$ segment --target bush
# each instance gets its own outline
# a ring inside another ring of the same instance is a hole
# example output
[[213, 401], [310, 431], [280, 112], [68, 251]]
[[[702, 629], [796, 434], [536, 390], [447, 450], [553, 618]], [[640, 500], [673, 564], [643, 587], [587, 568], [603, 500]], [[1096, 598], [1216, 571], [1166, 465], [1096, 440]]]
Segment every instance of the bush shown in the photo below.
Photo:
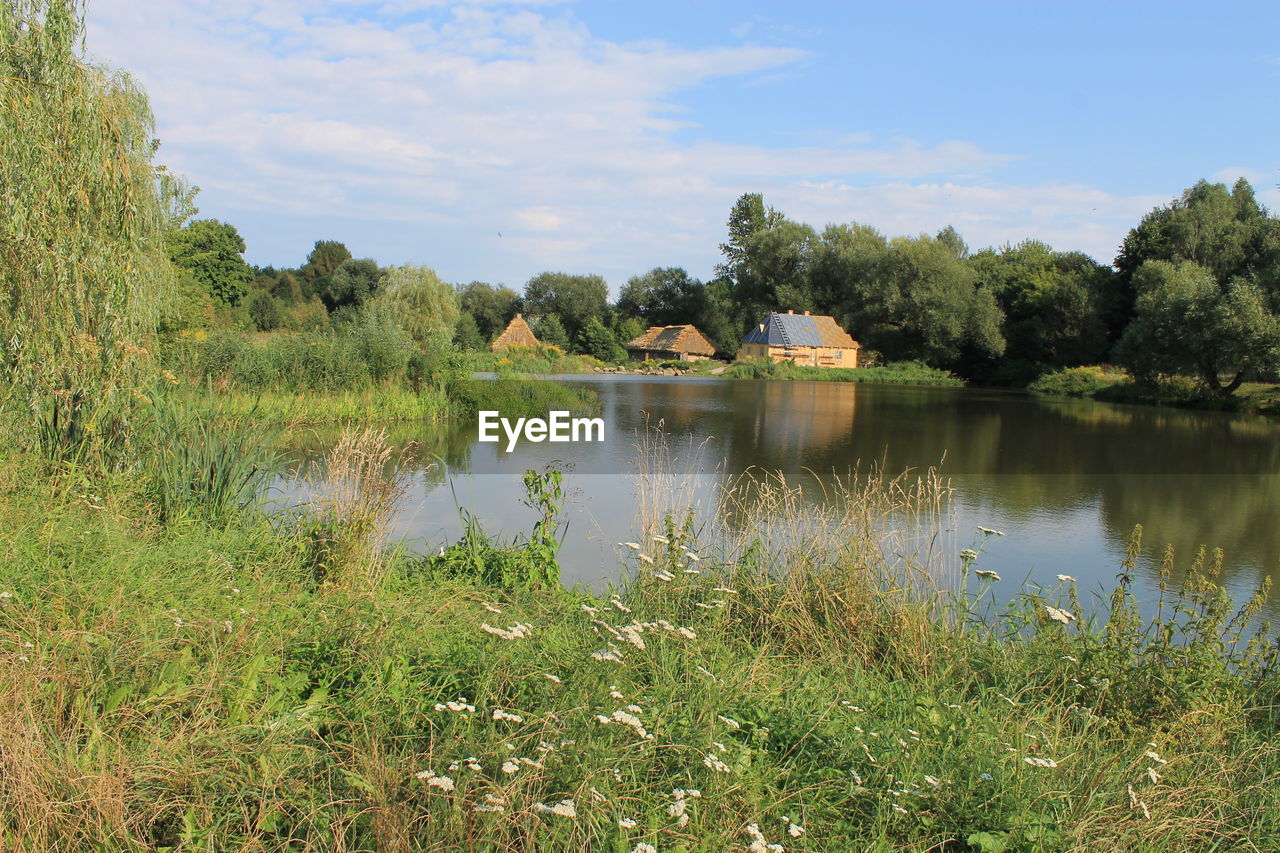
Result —
[[1076, 397], [1091, 397], [1101, 390], [1126, 380], [1125, 374], [1109, 371], [1101, 366], [1083, 366], [1062, 369], [1042, 375], [1028, 386], [1029, 390], [1041, 394]]
[[262, 290], [257, 290], [249, 297], [247, 307], [248, 314], [259, 331], [272, 331], [280, 327], [282, 320], [281, 312], [276, 300], [269, 292]]

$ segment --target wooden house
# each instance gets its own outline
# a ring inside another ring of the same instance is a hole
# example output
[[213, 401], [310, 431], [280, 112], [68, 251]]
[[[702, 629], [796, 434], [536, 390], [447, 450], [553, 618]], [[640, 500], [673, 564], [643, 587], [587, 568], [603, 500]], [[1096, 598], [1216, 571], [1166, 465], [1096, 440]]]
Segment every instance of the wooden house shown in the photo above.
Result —
[[491, 344], [491, 350], [495, 352], [506, 347], [515, 346], [538, 347], [540, 343], [521, 314], [517, 313], [505, 329]]
[[691, 361], [708, 359], [714, 356], [718, 351], [715, 345], [693, 325], [654, 326], [638, 337], [624, 345], [633, 360], [646, 361], [651, 360], [668, 360]]
[[812, 315], [807, 311], [800, 315], [788, 310], [787, 314], [773, 313], [749, 332], [742, 340], [738, 358], [767, 357], [775, 361], [789, 360], [803, 366], [857, 368], [860, 345], [830, 316]]

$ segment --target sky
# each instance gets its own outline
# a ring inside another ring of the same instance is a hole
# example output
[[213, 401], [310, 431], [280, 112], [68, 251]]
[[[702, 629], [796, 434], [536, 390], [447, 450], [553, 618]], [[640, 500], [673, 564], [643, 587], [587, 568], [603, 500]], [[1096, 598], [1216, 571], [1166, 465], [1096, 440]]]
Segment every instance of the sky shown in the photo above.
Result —
[[92, 60], [132, 72], [149, 93], [161, 146], [157, 159], [199, 186], [199, 216], [231, 222], [246, 240], [249, 263], [300, 266], [316, 240], [335, 239], [382, 264], [428, 264], [449, 282], [487, 281], [515, 288], [543, 270], [603, 274], [615, 294], [628, 278], [658, 266], [680, 266], [703, 280], [712, 277], [730, 208], [741, 193], [756, 192], [790, 218], [815, 226], [858, 221], [891, 236], [931, 233], [952, 224], [974, 250], [1033, 238], [1110, 263], [1130, 226], [1201, 178], [1230, 182], [1246, 176], [1269, 207], [1280, 210], [1280, 4], [1268, 3], [1090, 2], [929, 3], [681, 0], [548, 2], [357, 0], [88, 0], [86, 47]]

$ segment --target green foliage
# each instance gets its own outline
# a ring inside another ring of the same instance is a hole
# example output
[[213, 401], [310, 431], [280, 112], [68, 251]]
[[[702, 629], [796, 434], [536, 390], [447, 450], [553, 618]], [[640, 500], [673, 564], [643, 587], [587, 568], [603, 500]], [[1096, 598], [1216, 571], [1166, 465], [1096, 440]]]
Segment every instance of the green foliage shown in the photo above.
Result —
[[765, 358], [740, 359], [730, 365], [723, 375], [732, 378], [757, 379], [800, 379], [808, 381], [823, 381], [942, 386], [957, 387], [965, 385], [964, 380], [944, 370], [935, 368], [918, 361], [898, 362], [887, 365], [852, 369], [838, 368], [825, 368], [796, 364], [788, 360], [776, 361]]
[[423, 265], [405, 265], [387, 268], [381, 282], [375, 302], [385, 304], [414, 343], [421, 347], [433, 339], [451, 340], [459, 315], [458, 298], [453, 288], [441, 280], [433, 270]]
[[74, 407], [110, 408], [127, 421], [134, 391], [146, 382], [150, 362], [145, 357], [174, 276], [164, 246], [164, 229], [189, 206], [190, 193], [182, 182], [153, 164], [154, 124], [146, 96], [128, 75], [88, 65], [78, 56], [83, 30], [80, 4], [71, 0], [26, 0], [0, 4], [0, 303], [0, 404], [15, 403], [27, 412], [48, 414], [56, 404], [70, 420], [89, 425], [95, 417]]
[[565, 350], [569, 348], [569, 337], [557, 314], [549, 313], [541, 316], [537, 319], [534, 329], [535, 335], [543, 345]]
[[1147, 261], [1134, 273], [1133, 282], [1138, 294], [1136, 315], [1117, 348], [1117, 359], [1129, 367], [1136, 377], [1149, 380], [1164, 372], [1196, 375], [1208, 390], [1226, 399], [1236, 392], [1250, 370], [1273, 371], [1280, 367], [1280, 316], [1268, 309], [1263, 292], [1248, 280], [1233, 279], [1222, 287], [1207, 269], [1189, 260], [1175, 264], [1163, 261]]
[[328, 276], [324, 279], [324, 289], [321, 295], [331, 312], [346, 308], [358, 308], [373, 296], [382, 283], [385, 273], [373, 259], [346, 259]]
[[593, 317], [585, 325], [578, 337], [577, 348], [580, 352], [606, 362], [614, 363], [623, 361], [627, 358], [627, 353], [613, 332], [598, 319]]
[[282, 320], [281, 312], [277, 302], [270, 292], [263, 290], [255, 290], [247, 301], [247, 310], [257, 331], [272, 331], [280, 327]]
[[482, 282], [472, 282], [459, 288], [459, 301], [462, 312], [471, 316], [486, 344], [499, 335], [520, 309], [520, 297], [516, 292], [504, 286], [495, 286]]
[[300, 272], [301, 277], [308, 287], [306, 295], [320, 295], [324, 290], [330, 277], [341, 264], [353, 258], [349, 249], [342, 242], [330, 240], [317, 240]]
[[462, 351], [481, 351], [487, 347], [487, 341], [480, 331], [473, 316], [469, 313], [461, 312], [453, 333], [453, 341]]
[[[590, 319], [606, 317], [609, 309], [607, 284], [600, 275], [575, 275], [559, 272], [545, 272], [533, 277], [526, 285], [523, 303], [525, 312], [543, 318], [554, 315], [568, 337], [566, 343], [575, 341]], [[541, 332], [537, 332], [539, 339], [546, 343], [564, 347], [559, 341], [545, 338]]]
[[168, 237], [169, 257], [178, 268], [189, 271], [214, 299], [223, 305], [236, 305], [244, 295], [253, 276], [253, 270], [241, 256], [247, 247], [234, 226], [217, 220], [207, 219], [193, 221], [181, 229], [171, 233]]
[[1093, 365], [1068, 368], [1044, 374], [1029, 385], [1028, 389], [1034, 392], [1049, 395], [1076, 397], [1090, 397], [1111, 386], [1128, 378], [1125, 374], [1110, 372], [1100, 366]]

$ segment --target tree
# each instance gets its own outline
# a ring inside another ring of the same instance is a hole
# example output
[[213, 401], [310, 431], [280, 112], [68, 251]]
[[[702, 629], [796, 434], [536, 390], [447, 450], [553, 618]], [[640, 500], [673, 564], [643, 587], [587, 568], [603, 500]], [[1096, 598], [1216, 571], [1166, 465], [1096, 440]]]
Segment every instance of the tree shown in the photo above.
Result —
[[570, 340], [574, 341], [590, 318], [605, 318], [608, 313], [608, 286], [600, 275], [573, 275], [560, 272], [544, 272], [529, 280], [525, 287], [524, 304], [526, 312], [534, 315], [555, 314]]
[[452, 340], [459, 315], [458, 297], [453, 287], [441, 280], [433, 269], [422, 265], [393, 266], [386, 270], [375, 301], [386, 304], [410, 338], [421, 348], [433, 339]]
[[1216, 281], [1212, 271], [1193, 261], [1148, 261], [1136, 270], [1133, 280], [1138, 293], [1134, 319], [1117, 348], [1117, 357], [1140, 379], [1148, 380], [1164, 372], [1196, 375], [1208, 390], [1226, 400], [1237, 390], [1250, 370], [1274, 370], [1280, 367], [1280, 318], [1268, 308], [1260, 287], [1243, 278], [1233, 278], [1224, 288]]
[[459, 288], [460, 306], [463, 311], [472, 316], [481, 336], [488, 342], [501, 333], [520, 309], [520, 297], [515, 291], [501, 285], [496, 286], [482, 282], [474, 281]]
[[327, 278], [327, 283], [322, 296], [330, 312], [348, 306], [358, 308], [375, 293], [384, 273], [373, 259], [365, 259], [350, 259], [342, 262]]
[[281, 325], [281, 316], [278, 304], [275, 299], [268, 291], [259, 289], [251, 294], [247, 301], [247, 311], [256, 328], [260, 331], [273, 331]]
[[78, 399], [101, 409], [113, 400], [130, 401], [129, 390], [147, 362], [141, 357], [154, 334], [161, 309], [173, 290], [174, 274], [163, 239], [171, 218], [177, 180], [151, 162], [156, 150], [153, 120], [146, 95], [126, 73], [106, 71], [86, 64], [77, 55], [84, 28], [76, 0], [26, 0], [0, 3], [0, 304], [0, 397], [18, 394], [35, 410], [52, 401], [66, 401], [65, 415]]
[[254, 276], [253, 270], [244, 260], [245, 243], [234, 226], [217, 220], [205, 219], [193, 221], [168, 237], [170, 257], [176, 266], [190, 271], [215, 299], [223, 304], [234, 306], [245, 293]]
[[577, 344], [578, 351], [606, 362], [619, 362], [625, 360], [627, 353], [611, 330], [603, 324], [599, 318], [593, 317], [587, 321], [580, 334]]
[[623, 315], [642, 318], [652, 325], [699, 324], [708, 307], [704, 285], [697, 279], [692, 277], [682, 268], [655, 268], [642, 275], [630, 278], [621, 290], [616, 308]]
[[563, 350], [567, 350], [569, 346], [569, 339], [565, 329], [558, 316], [553, 313], [540, 316], [535, 325], [535, 335], [542, 344], [557, 347]]
[[716, 269], [717, 275], [734, 280], [738, 278], [739, 272], [747, 257], [747, 244], [754, 235], [781, 222], [784, 217], [777, 211], [764, 205], [762, 194], [757, 193], [746, 193], [739, 197], [732, 208], [727, 222], [728, 240], [719, 247], [725, 259]]
[[456, 346], [462, 351], [477, 351], [485, 349], [487, 341], [480, 331], [473, 316], [463, 310], [459, 315], [457, 324], [454, 331], [453, 340]]
[[311, 286], [310, 293], [318, 293], [324, 288], [316, 283], [321, 279], [326, 279], [344, 262], [353, 258], [352, 253], [342, 242], [330, 240], [317, 240], [300, 272], [304, 281]]
[[741, 319], [746, 324], [758, 321], [762, 314], [782, 309], [795, 310], [812, 310], [817, 308], [810, 288], [809, 275], [818, 241], [817, 235], [810, 226], [789, 220], [781, 219], [770, 227], [757, 231], [747, 239], [744, 250], [744, 259], [739, 265], [734, 287], [734, 298]]

